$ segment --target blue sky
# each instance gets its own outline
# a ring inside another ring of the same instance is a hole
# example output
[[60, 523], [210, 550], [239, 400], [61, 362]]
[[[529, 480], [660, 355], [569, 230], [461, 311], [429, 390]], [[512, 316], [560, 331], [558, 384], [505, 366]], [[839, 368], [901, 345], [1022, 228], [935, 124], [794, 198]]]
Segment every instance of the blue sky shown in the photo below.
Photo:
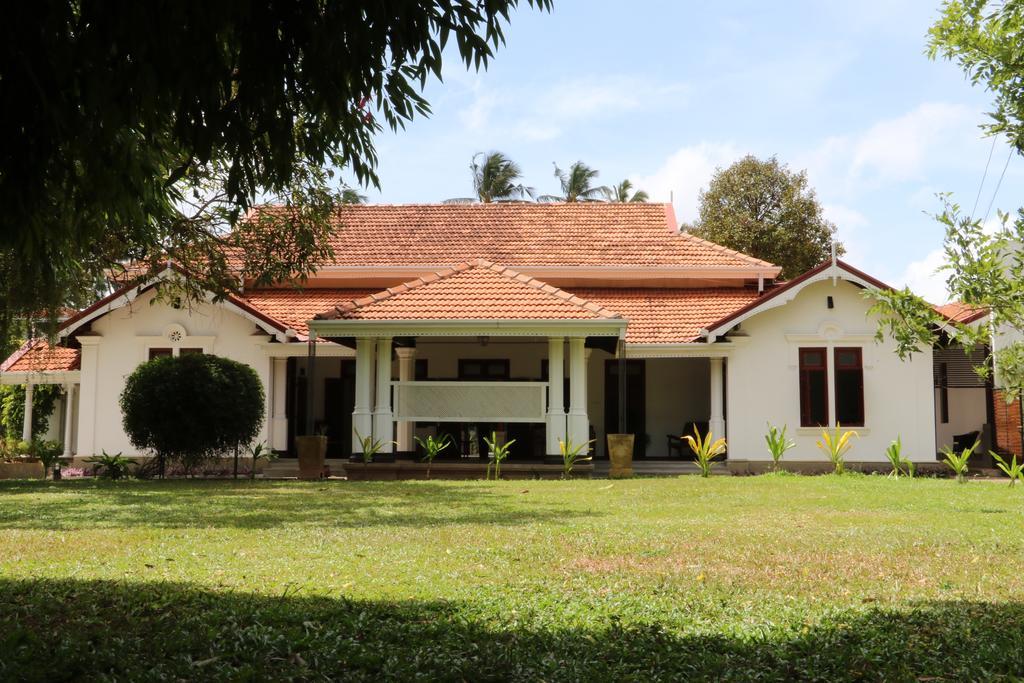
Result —
[[[974, 203], [993, 142], [978, 130], [989, 104], [989, 93], [970, 85], [954, 65], [925, 58], [925, 34], [937, 12], [937, 2], [755, 2], [707, 3], [662, 1], [558, 0], [551, 15], [521, 8], [514, 16], [503, 47], [487, 72], [466, 72], [455, 58], [445, 63], [444, 82], [427, 86], [434, 115], [412, 122], [404, 131], [379, 135], [381, 191], [368, 191], [370, 202], [434, 202], [471, 194], [470, 160], [475, 152], [499, 149], [521, 164], [527, 183], [542, 193], [557, 192], [552, 162], [564, 167], [579, 159], [600, 170], [602, 183], [628, 178], [660, 202], [673, 196], [677, 215], [683, 221], [694, 218], [698, 193], [715, 169], [748, 154], [775, 156], [795, 170], [804, 168], [848, 250], [848, 261], [894, 285], [908, 284], [933, 301], [945, 299], [942, 277], [932, 274], [941, 261], [942, 230], [925, 212], [938, 210], [935, 192], [948, 191], [969, 210]], [[1024, 158], [1012, 157], [994, 206], [1009, 209], [1024, 205]], [[1010, 149], [998, 140], [977, 213], [984, 214]]]

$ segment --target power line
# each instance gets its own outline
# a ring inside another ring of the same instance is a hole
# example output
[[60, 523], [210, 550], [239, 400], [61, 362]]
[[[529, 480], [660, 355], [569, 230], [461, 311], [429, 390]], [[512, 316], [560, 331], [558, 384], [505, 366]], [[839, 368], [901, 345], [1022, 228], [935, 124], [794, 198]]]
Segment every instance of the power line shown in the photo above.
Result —
[[997, 136], [993, 135], [992, 143], [981, 182], [977, 193], [975, 202], [970, 215], [971, 219], [974, 217], [977, 207], [987, 176], [987, 174], [997, 140]]
[[985, 217], [982, 222], [982, 226], [986, 222], [995, 200], [1006, 172], [1009, 162], [1015, 148], [1011, 145], [1009, 147], [1009, 152], [1005, 164], [994, 191], [986, 211]]

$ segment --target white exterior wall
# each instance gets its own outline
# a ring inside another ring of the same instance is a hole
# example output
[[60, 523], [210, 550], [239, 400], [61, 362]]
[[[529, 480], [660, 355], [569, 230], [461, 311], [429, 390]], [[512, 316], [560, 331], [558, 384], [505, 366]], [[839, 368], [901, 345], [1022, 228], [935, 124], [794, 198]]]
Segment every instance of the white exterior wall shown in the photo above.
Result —
[[417, 343], [416, 359], [427, 359], [429, 377], [433, 379], [456, 379], [458, 375], [458, 359], [509, 359], [510, 377], [514, 379], [531, 380], [540, 380], [543, 361], [547, 359], [548, 343], [546, 339], [506, 341], [502, 341], [498, 338], [490, 338], [487, 345], [482, 345], [478, 339], [462, 338], [420, 338]]
[[[831, 348], [853, 346], [863, 348], [865, 427], [856, 429], [860, 435], [845, 458], [851, 462], [886, 462], [884, 448], [900, 434], [905, 456], [917, 462], [934, 462], [936, 453], [932, 361], [930, 348], [904, 363], [895, 355], [892, 342], [874, 343], [875, 321], [866, 317], [869, 304], [858, 287], [840, 279], [834, 287], [831, 280], [809, 284], [786, 304], [751, 317], [740, 326], [747, 338], [732, 335], [738, 346], [727, 359], [727, 431], [730, 460], [770, 460], [763, 438], [768, 423], [787, 426], [797, 446], [785, 454], [786, 461], [820, 461], [827, 458], [814, 446], [821, 429], [800, 427], [798, 347], [829, 347], [829, 416], [835, 413]], [[828, 310], [825, 297], [832, 296], [836, 307]]]
[[[155, 293], [149, 291], [129, 305], [92, 321], [92, 335], [80, 337], [82, 348], [78, 455], [85, 457], [105, 451], [112, 454], [120, 452], [127, 456], [144, 455], [132, 446], [123, 430], [119, 399], [127, 377], [138, 365], [147, 360], [149, 347], [203, 347], [204, 352], [232, 359], [247, 364], [256, 371], [263, 384], [268, 410], [271, 363], [264, 346], [269, 337], [252, 322], [222, 306], [199, 302], [188, 308], [176, 309], [162, 302], [150, 305]], [[177, 344], [158, 339], [172, 323], [183, 326], [188, 336]], [[257, 439], [266, 441], [268, 428], [265, 422]]]
[[939, 449], [947, 445], [952, 447], [955, 435], [964, 434], [976, 431], [981, 432], [983, 427], [988, 421], [986, 396], [987, 392], [985, 388], [977, 388], [956, 387], [948, 389], [949, 422], [944, 424], [939, 421], [940, 412], [939, 389], [934, 389], [937, 438], [937, 445]]

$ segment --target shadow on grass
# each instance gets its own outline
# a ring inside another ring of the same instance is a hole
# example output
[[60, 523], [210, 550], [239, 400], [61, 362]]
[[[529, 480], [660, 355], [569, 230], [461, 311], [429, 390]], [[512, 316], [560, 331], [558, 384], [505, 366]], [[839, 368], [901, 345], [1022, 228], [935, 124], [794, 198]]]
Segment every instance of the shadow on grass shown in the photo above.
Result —
[[935, 602], [918, 604], [906, 612], [883, 609], [833, 614], [825, 621], [801, 630], [800, 625], [750, 639], [723, 635], [683, 635], [658, 623], [626, 626], [610, 618], [606, 626], [591, 629], [531, 626], [523, 616], [485, 614], [468, 604], [438, 602], [369, 602], [327, 598], [221, 593], [170, 583], [129, 584], [98, 581], [0, 579], [0, 680], [58, 680], [111, 678], [125, 680], [223, 679], [468, 680], [992, 680], [1024, 673], [1024, 607], [1021, 603]]
[[[291, 525], [314, 525], [327, 528], [391, 526], [398, 527], [427, 527], [442, 524], [480, 524], [513, 525], [570, 519], [583, 514], [558, 505], [531, 500], [526, 505], [512, 497], [516, 492], [479, 483], [407, 482], [360, 483], [328, 482], [321, 483], [173, 480], [160, 482], [0, 482], [0, 529], [53, 529], [154, 527], [159, 528], [221, 528], [268, 529]], [[31, 494], [31, 500], [20, 497]]]

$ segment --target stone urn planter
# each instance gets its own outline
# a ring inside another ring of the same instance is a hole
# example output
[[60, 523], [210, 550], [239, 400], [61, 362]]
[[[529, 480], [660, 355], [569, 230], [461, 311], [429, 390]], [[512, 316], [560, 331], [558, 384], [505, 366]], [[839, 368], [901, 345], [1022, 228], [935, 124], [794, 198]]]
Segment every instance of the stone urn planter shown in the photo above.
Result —
[[0, 480], [11, 479], [41, 479], [45, 478], [45, 470], [42, 462], [23, 460], [22, 461], [0, 462]]
[[306, 480], [319, 480], [323, 475], [327, 445], [327, 436], [297, 436], [295, 440], [298, 457], [299, 473], [299, 479]]
[[632, 477], [634, 473], [632, 466], [635, 434], [607, 434], [607, 440], [610, 463], [609, 477], [614, 478], [625, 478]]

